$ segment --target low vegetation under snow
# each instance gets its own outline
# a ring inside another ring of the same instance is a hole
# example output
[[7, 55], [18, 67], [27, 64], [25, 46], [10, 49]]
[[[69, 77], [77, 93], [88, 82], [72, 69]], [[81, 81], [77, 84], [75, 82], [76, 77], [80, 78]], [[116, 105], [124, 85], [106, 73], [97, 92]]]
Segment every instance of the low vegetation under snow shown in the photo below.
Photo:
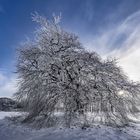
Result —
[[19, 115], [19, 113], [15, 112], [0, 112], [0, 140], [139, 140], [140, 138], [140, 123], [132, 123], [129, 127], [119, 128], [115, 128], [107, 126], [99, 125], [95, 125], [86, 129], [76, 128], [72, 128], [68, 129], [64, 128], [53, 128], [55, 127], [49, 128], [45, 128], [38, 130], [33, 129], [28, 127], [24, 125], [18, 124], [18, 125], [13, 123], [13, 122], [3, 117], [8, 116], [12, 116]]

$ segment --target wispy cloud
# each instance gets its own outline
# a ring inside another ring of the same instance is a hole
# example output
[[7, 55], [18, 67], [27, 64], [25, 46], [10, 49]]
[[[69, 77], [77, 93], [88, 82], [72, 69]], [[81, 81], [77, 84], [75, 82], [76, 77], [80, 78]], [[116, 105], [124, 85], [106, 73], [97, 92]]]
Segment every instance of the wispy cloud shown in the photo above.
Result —
[[119, 64], [124, 70], [132, 80], [140, 81], [140, 37], [140, 11], [138, 11], [129, 16], [118, 24], [117, 24], [106, 29], [102, 29], [102, 30], [98, 35], [94, 36], [94, 38], [91, 42], [92, 36], [89, 41], [88, 39], [85, 43], [85, 44], [88, 48], [96, 51], [104, 57], [109, 57], [107, 56], [114, 57], [115, 57], [119, 59]]
[[17, 83], [16, 76], [11, 75], [13, 76], [9, 76], [0, 71], [0, 97], [9, 97], [13, 95], [17, 90]]
[[0, 13], [4, 13], [5, 11], [2, 5], [0, 5]]
[[93, 5], [89, 2], [91, 1], [87, 1], [85, 7], [85, 15], [87, 18], [87, 19], [89, 22], [93, 20], [94, 14], [94, 10]]

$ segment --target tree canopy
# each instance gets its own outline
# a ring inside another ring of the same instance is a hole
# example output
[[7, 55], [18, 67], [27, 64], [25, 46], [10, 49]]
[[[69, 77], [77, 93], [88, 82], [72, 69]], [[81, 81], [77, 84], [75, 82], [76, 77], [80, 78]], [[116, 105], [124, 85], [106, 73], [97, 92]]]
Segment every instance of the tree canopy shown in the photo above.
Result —
[[[88, 122], [88, 116], [89, 112], [93, 113], [89, 117], [92, 118], [92, 122], [98, 121], [105, 124], [120, 125], [128, 124], [130, 120], [128, 116], [129, 114], [133, 114], [137, 107], [137, 103], [139, 99], [140, 87], [139, 83], [134, 82], [129, 80], [122, 70], [117, 64], [115, 59], [108, 60], [110, 59], [103, 60], [96, 52], [90, 52], [85, 49], [79, 41], [77, 36], [62, 29], [59, 24], [60, 20], [60, 16], [54, 16], [52, 20], [48, 20], [45, 18], [37, 14], [33, 15], [33, 21], [37, 22], [39, 26], [35, 33], [35, 36], [33, 40], [29, 40], [24, 43], [22, 47], [18, 49], [17, 71], [19, 78], [19, 89], [15, 96], [20, 100], [24, 100], [26, 104], [26, 108], [29, 112], [28, 116], [25, 118], [24, 122], [38, 122], [41, 127], [46, 121], [48, 125], [53, 119], [57, 120], [55, 115], [56, 109], [60, 104], [63, 109], [63, 118], [65, 125], [69, 127], [75, 123], [79, 119], [84, 118], [84, 122]], [[41, 119], [35, 119], [39, 117]]]

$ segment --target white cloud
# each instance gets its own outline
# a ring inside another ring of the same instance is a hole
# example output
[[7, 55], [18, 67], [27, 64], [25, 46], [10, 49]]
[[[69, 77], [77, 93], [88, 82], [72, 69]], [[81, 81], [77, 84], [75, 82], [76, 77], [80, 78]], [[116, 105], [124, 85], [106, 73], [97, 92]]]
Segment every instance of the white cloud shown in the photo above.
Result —
[[114, 26], [107, 29], [102, 30], [96, 37], [93, 37], [94, 38], [91, 42], [92, 37], [88, 40], [85, 42], [84, 43], [85, 46], [90, 49], [96, 51], [104, 57], [111, 56], [111, 57], [115, 57], [119, 59], [119, 64], [124, 70], [130, 78], [131, 79], [135, 81], [140, 81], [140, 37], [140, 11], [137, 11], [137, 12], [131, 15], [125, 19], [120, 23]]
[[0, 71], [0, 97], [11, 97], [17, 90], [17, 83], [16, 76], [9, 76]]

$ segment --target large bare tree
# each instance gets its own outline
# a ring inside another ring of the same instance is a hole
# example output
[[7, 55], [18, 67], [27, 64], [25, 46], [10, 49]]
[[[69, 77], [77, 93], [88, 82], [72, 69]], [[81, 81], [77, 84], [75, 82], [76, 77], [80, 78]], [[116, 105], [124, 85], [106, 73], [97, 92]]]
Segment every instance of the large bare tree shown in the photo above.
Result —
[[133, 114], [137, 107], [137, 103], [140, 91], [140, 86], [139, 84], [129, 80], [123, 72], [120, 67], [118, 67], [115, 60], [102, 60], [98, 54], [94, 52], [89, 52], [84, 49], [78, 39], [78, 37], [71, 33], [65, 31], [59, 26], [60, 17], [54, 16], [53, 20], [49, 20], [37, 14], [33, 15], [33, 20], [40, 24], [39, 28], [36, 30], [34, 39], [26, 42], [24, 44], [19, 50], [18, 60], [17, 65], [17, 72], [19, 76], [19, 89], [16, 95], [17, 99], [24, 101], [26, 109], [29, 113], [23, 122], [35, 122], [39, 121], [38, 125], [42, 126], [45, 122], [50, 123], [55, 115], [56, 109], [60, 104], [63, 109], [63, 119], [67, 127], [75, 123], [75, 120], [79, 120], [83, 117], [86, 122], [88, 121], [88, 116], [89, 112], [95, 115], [90, 115], [92, 118], [92, 122], [97, 121], [96, 116], [98, 116], [100, 122], [107, 124], [120, 125], [128, 124], [129, 120], [128, 114]]

